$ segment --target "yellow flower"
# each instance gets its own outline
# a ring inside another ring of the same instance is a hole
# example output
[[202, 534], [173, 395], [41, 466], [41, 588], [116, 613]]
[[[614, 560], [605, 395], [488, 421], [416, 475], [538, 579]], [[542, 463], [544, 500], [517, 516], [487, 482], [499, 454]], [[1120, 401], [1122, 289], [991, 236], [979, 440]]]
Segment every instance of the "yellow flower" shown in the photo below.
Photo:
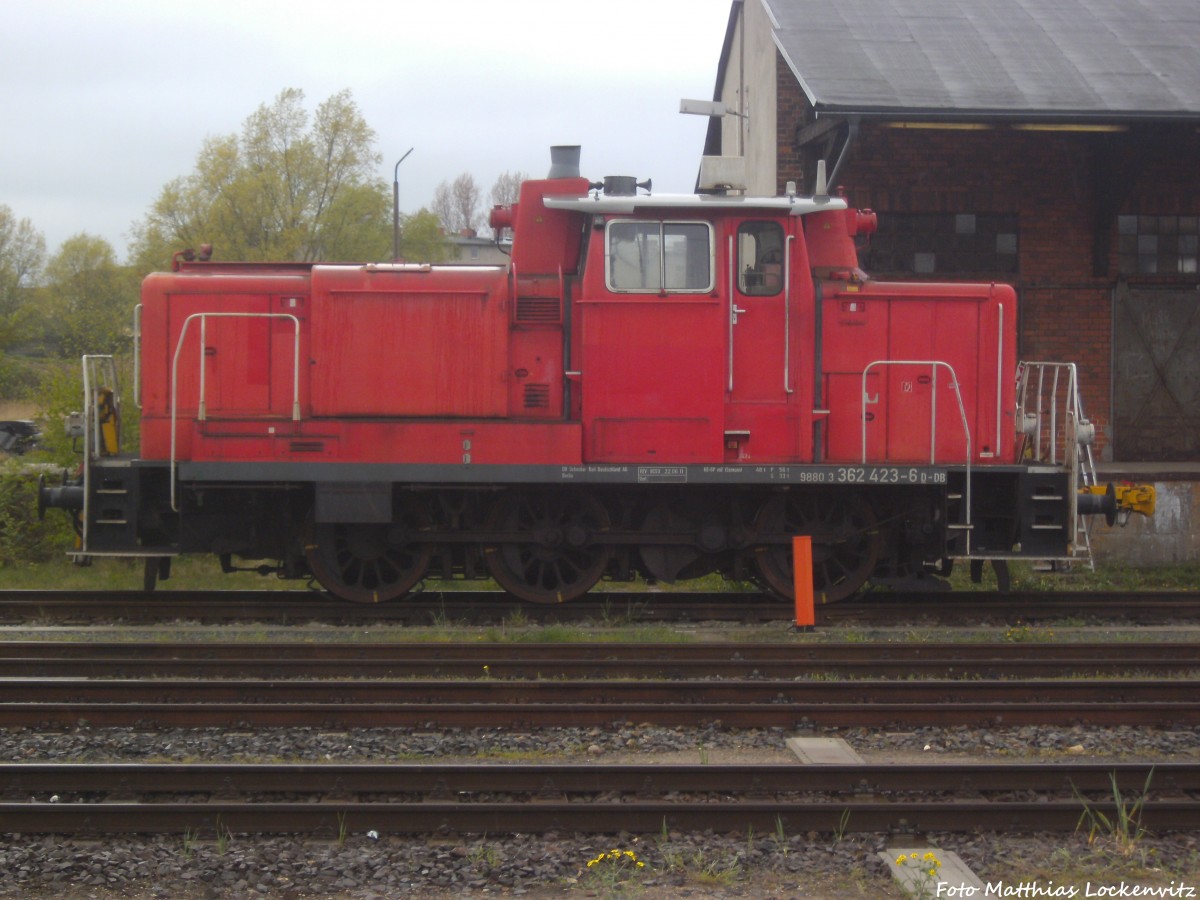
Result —
[[903, 865], [907, 859], [907, 855], [903, 854], [896, 858], [896, 865]]

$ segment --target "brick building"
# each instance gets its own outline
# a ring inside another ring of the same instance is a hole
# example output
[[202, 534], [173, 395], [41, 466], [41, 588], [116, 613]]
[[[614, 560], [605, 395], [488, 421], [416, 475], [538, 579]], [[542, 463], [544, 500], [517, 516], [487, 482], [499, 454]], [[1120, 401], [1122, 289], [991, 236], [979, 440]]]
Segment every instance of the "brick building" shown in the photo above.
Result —
[[864, 269], [890, 279], [1001, 280], [1016, 285], [1021, 299], [1020, 358], [1079, 362], [1085, 410], [1097, 426], [1100, 457], [1128, 461], [1198, 461], [1200, 455], [1200, 6], [1192, 0], [898, 0], [733, 0], [714, 96], [727, 111], [710, 122], [700, 187], [733, 186], [754, 193], [778, 194], [789, 180], [811, 192], [820, 158], [853, 205], [877, 210], [881, 227], [862, 255]]

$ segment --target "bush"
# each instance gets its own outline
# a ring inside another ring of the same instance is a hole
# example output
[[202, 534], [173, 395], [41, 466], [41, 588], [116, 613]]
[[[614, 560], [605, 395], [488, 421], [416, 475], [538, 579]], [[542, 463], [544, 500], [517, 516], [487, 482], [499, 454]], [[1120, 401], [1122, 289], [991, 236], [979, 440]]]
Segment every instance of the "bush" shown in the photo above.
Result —
[[37, 477], [21, 469], [17, 463], [10, 461], [0, 465], [0, 568], [24, 563], [45, 561], [59, 557], [68, 550], [73, 539], [69, 518], [57, 510], [40, 521], [37, 514]]
[[0, 383], [3, 387], [2, 399], [15, 401], [35, 399], [38, 395], [38, 390], [42, 376], [39, 367], [27, 360], [0, 352]]

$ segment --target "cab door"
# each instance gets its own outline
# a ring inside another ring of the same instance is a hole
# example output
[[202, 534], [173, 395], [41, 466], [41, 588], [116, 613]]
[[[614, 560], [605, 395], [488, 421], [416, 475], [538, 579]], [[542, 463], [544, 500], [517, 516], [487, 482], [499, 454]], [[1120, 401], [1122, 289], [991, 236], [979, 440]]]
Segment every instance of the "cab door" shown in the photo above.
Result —
[[797, 462], [811, 438], [801, 420], [800, 386], [811, 378], [800, 371], [800, 359], [811, 359], [811, 354], [800, 352], [806, 333], [811, 346], [811, 289], [802, 237], [796, 237], [796, 218], [742, 219], [731, 223], [725, 242], [728, 343], [726, 365], [726, 460], [744, 462]]

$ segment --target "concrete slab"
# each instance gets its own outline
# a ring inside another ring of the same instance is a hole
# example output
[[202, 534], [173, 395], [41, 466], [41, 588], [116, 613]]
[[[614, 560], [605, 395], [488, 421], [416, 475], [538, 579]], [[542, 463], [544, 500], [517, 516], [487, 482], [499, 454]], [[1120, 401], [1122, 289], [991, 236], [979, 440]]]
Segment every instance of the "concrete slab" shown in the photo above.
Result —
[[786, 746], [805, 764], [830, 764], [861, 765], [864, 761], [860, 755], [850, 747], [846, 741], [840, 738], [814, 737], [795, 737], [786, 739]]
[[894, 877], [906, 893], [915, 898], [952, 897], [982, 897], [986, 885], [954, 852], [932, 847], [911, 847], [897, 846], [877, 854], [888, 866]]

